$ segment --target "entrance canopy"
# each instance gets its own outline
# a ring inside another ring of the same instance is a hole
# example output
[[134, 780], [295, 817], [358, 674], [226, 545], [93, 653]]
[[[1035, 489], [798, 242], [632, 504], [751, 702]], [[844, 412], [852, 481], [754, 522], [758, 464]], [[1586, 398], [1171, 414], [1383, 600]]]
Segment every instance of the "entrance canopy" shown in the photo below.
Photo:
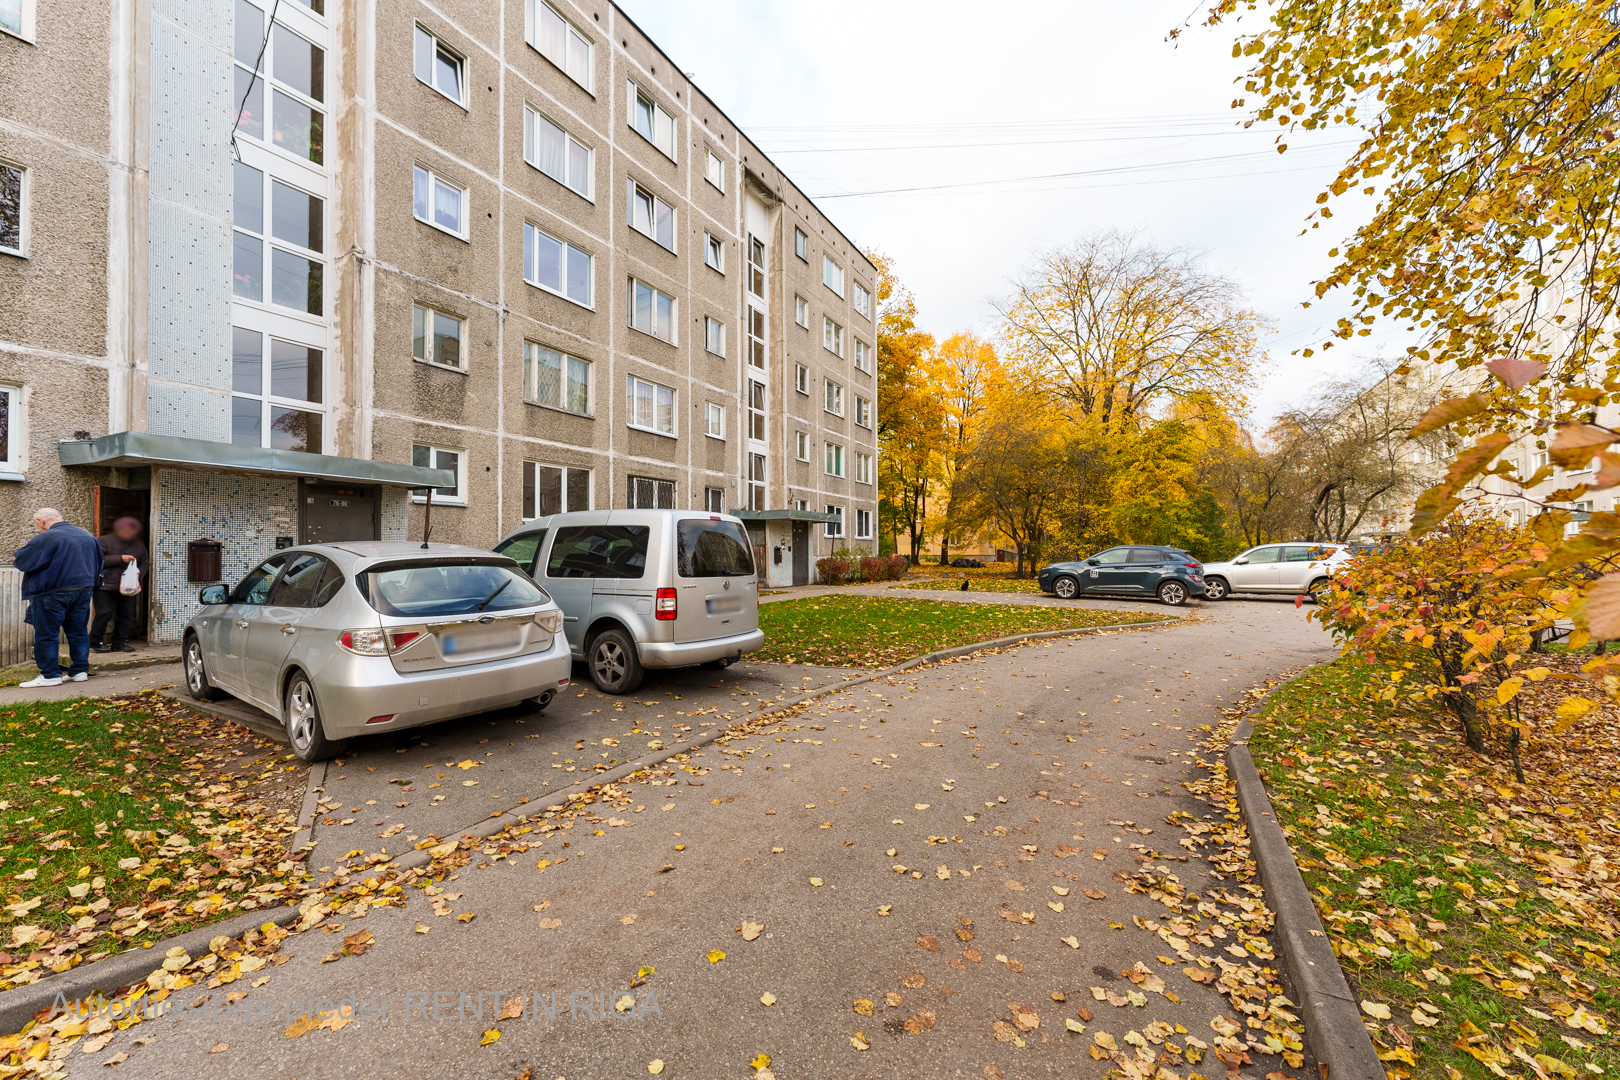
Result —
[[748, 523], [775, 521], [836, 522], [842, 520], [839, 516], [823, 512], [793, 509], [779, 509], [763, 511], [734, 510], [729, 513]]
[[59, 458], [62, 466], [104, 466], [134, 468], [157, 465], [364, 484], [377, 484], [416, 488], [455, 486], [455, 472], [397, 463], [273, 449], [130, 431], [123, 431], [92, 440], [59, 442]]

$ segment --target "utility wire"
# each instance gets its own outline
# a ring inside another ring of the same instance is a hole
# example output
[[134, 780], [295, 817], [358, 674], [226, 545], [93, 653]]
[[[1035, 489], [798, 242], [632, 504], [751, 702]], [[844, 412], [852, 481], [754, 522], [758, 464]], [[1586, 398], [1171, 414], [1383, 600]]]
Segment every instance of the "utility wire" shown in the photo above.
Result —
[[236, 138], [236, 134], [247, 101], [258, 79], [270, 38], [275, 25], [275, 17], [279, 7], [280, 0], [274, 0], [267, 22], [264, 37], [250, 77], [250, 83], [239, 106], [235, 117], [230, 141], [235, 161], [242, 162]]

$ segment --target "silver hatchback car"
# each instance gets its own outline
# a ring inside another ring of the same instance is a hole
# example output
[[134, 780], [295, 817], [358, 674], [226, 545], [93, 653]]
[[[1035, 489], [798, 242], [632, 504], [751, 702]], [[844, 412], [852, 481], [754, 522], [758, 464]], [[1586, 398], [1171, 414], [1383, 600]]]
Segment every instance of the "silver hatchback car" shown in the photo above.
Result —
[[189, 693], [198, 700], [214, 700], [228, 692], [281, 719], [297, 757], [314, 762], [338, 755], [350, 737], [413, 727], [532, 700], [542, 709], [570, 680], [571, 658], [558, 605], [511, 559], [471, 547], [394, 542], [308, 545], [277, 552], [230, 589], [218, 584], [201, 590], [202, 609], [185, 627], [182, 650]]
[[502, 540], [495, 549], [526, 567], [563, 608], [565, 636], [574, 656], [584, 660], [596, 686], [607, 694], [633, 693], [649, 668], [673, 668], [701, 664], [722, 667], [761, 647], [765, 637], [759, 626], [756, 567], [745, 526], [736, 517], [692, 511], [623, 509], [565, 513], [530, 521]]

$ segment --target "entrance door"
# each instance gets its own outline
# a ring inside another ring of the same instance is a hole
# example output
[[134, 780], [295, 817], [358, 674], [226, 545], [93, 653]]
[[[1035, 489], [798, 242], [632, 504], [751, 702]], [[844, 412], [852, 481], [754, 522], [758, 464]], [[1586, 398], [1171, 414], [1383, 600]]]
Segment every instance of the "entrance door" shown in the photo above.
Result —
[[[146, 489], [135, 490], [102, 486], [96, 486], [93, 490], [94, 509], [92, 531], [97, 537], [111, 533], [113, 522], [123, 517], [133, 517], [141, 523], [141, 538], [150, 552], [154, 547], [149, 528], [150, 491]], [[150, 572], [141, 592], [136, 598], [129, 636], [132, 640], [146, 638], [148, 613], [147, 592], [151, 585]]]
[[810, 556], [811, 552], [810, 523], [803, 521], [792, 521], [793, 585], [808, 585], [810, 581]]
[[374, 486], [301, 483], [300, 543], [332, 543], [380, 540], [379, 491]]

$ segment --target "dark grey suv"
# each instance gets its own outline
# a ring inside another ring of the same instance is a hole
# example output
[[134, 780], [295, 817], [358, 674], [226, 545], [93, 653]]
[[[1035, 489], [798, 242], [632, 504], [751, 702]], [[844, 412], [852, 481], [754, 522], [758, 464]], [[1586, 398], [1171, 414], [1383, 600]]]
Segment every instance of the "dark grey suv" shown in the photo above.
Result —
[[1047, 565], [1038, 571], [1037, 581], [1042, 591], [1064, 599], [1084, 595], [1152, 595], [1168, 605], [1177, 606], [1205, 593], [1202, 565], [1186, 551], [1167, 547], [1130, 545], [1111, 548], [1083, 560]]

